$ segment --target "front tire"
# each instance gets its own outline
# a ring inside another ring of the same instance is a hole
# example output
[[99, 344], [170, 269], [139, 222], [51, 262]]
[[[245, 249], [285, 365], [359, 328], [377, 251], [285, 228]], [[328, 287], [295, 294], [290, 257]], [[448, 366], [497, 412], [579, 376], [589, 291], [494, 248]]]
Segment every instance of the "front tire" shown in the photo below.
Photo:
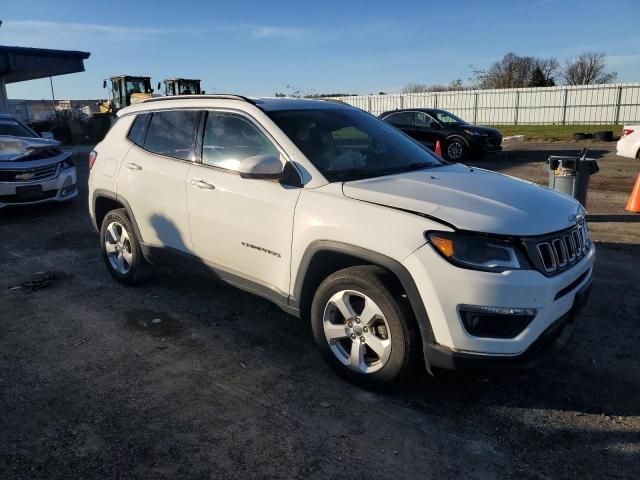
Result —
[[103, 259], [111, 275], [117, 280], [126, 284], [135, 284], [141, 280], [148, 267], [141, 251], [140, 245], [131, 222], [128, 217], [125, 209], [111, 210], [104, 218], [101, 227], [100, 237]]
[[311, 319], [314, 338], [326, 360], [338, 374], [354, 383], [367, 388], [380, 388], [399, 382], [408, 375], [415, 363], [419, 343], [415, 320], [406, 302], [400, 297], [401, 291], [395, 286], [397, 282], [387, 270], [376, 266], [356, 266], [335, 272], [323, 281], [316, 291], [311, 308]]
[[449, 161], [456, 162], [460, 162], [466, 159], [469, 153], [469, 149], [465, 141], [460, 138], [455, 137], [446, 141], [445, 146], [444, 154]]

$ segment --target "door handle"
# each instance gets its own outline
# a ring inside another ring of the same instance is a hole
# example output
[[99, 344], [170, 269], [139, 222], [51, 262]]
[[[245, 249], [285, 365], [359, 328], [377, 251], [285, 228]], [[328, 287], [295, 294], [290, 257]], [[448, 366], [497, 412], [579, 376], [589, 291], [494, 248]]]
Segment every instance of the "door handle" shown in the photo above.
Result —
[[139, 165], [134, 163], [128, 163], [124, 166], [128, 169], [133, 170], [140, 170], [143, 168]]
[[200, 179], [193, 179], [189, 182], [197, 188], [201, 189], [212, 190], [216, 187], [212, 184], [207, 182], [207, 181]]

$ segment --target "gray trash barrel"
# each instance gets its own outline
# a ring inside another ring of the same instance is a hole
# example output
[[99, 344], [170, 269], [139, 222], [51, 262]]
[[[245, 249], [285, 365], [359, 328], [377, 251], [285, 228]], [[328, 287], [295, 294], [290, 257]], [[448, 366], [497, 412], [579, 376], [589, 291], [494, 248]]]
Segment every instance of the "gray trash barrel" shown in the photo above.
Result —
[[560, 156], [550, 156], [548, 160], [549, 178], [549, 188], [568, 194], [579, 201], [582, 205], [586, 207], [587, 194], [590, 176], [598, 172], [599, 168], [595, 159], [586, 158], [587, 149], [584, 149], [579, 157]]

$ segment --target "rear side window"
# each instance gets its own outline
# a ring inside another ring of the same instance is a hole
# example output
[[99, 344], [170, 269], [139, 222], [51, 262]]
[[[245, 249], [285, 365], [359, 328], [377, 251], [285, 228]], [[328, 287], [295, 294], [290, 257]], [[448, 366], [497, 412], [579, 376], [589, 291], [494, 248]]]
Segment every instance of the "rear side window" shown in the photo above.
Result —
[[143, 146], [144, 141], [149, 121], [150, 114], [142, 113], [144, 114], [138, 114], [135, 118], [127, 136], [128, 139], [133, 143], [139, 146]]
[[192, 160], [194, 153], [194, 147], [197, 131], [198, 121], [200, 112], [193, 110], [172, 110], [174, 111], [155, 112], [152, 114], [148, 129], [144, 143], [144, 149], [154, 153], [179, 159], [186, 160]]
[[384, 120], [395, 126], [411, 126], [414, 124], [415, 114], [414, 112], [400, 112], [388, 116]]

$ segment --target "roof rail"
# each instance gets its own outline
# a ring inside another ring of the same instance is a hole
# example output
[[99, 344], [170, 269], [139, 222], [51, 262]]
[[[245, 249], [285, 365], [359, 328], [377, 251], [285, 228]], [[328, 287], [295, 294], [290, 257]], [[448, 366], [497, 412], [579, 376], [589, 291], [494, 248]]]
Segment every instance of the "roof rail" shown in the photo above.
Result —
[[349, 106], [353, 106], [341, 100], [333, 98], [318, 98], [314, 100], [319, 100], [332, 103], [336, 103], [345, 105]]
[[232, 94], [194, 94], [190, 95], [179, 95], [173, 96], [153, 97], [145, 100], [140, 103], [145, 103], [161, 101], [196, 98], [199, 99], [219, 99], [234, 100], [243, 101], [251, 104], [256, 106], [256, 101], [248, 97]]

